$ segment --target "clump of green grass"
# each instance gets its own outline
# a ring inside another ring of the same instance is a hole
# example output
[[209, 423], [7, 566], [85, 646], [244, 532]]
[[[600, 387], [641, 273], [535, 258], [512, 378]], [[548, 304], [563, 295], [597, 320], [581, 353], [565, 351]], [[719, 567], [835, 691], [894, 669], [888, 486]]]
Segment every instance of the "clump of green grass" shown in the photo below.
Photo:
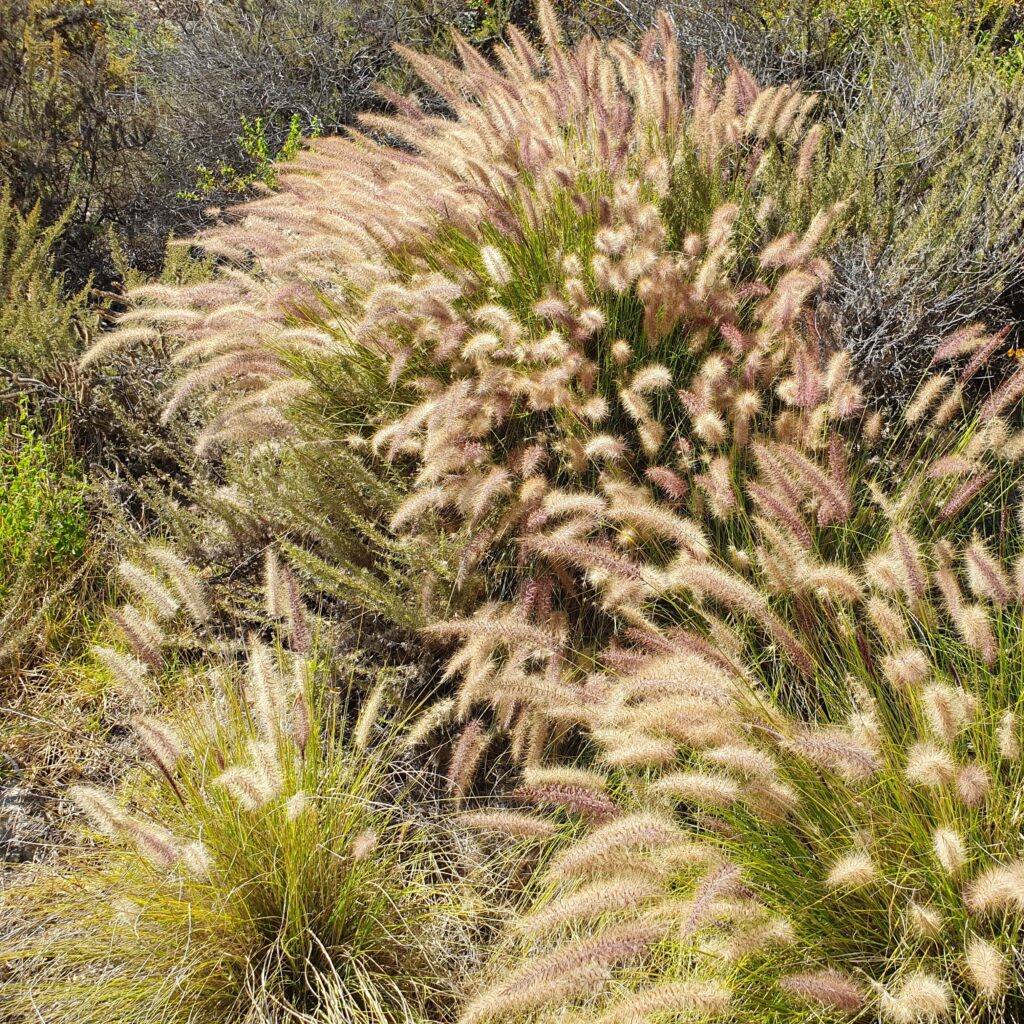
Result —
[[8, 984], [8, 1005], [18, 1020], [40, 1011], [51, 1021], [175, 1022], [280, 1019], [281, 1015], [327, 1013], [331, 1021], [403, 1024], [436, 1019], [451, 1006], [460, 959], [469, 956], [473, 898], [428, 812], [410, 810], [402, 796], [415, 782], [394, 766], [394, 743], [358, 746], [381, 727], [345, 725], [345, 703], [323, 686], [329, 663], [291, 655], [253, 640], [244, 673], [229, 663], [215, 667], [192, 687], [191, 708], [172, 725], [146, 715], [132, 721], [149, 766], [119, 798], [86, 786], [72, 792], [87, 813], [99, 848], [11, 894], [11, 905], [25, 914], [4, 956], [17, 981]]

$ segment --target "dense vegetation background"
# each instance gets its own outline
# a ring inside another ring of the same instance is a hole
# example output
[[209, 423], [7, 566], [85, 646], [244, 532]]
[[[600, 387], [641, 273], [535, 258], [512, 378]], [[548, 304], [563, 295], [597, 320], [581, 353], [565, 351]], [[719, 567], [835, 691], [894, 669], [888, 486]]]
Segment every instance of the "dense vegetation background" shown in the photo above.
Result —
[[[490, 482], [456, 498], [440, 526], [437, 490], [452, 483], [437, 446], [477, 456], [472, 428], [440, 430], [418, 402], [443, 393], [458, 410], [465, 367], [401, 341], [414, 305], [421, 271], [479, 285], [528, 323], [544, 300], [556, 327], [569, 331], [574, 258], [617, 260], [627, 242], [598, 236], [601, 228], [644, 233], [635, 209], [654, 188], [663, 231], [651, 251], [716, 251], [716, 224], [734, 232], [728, 283], [700, 309], [713, 338], [807, 331], [848, 360], [792, 371], [858, 395], [846, 467], [830, 446], [815, 451], [855, 496], [840, 537], [820, 510], [806, 547], [842, 575], [814, 577], [818, 591], [873, 624], [874, 642], [824, 616], [778, 581], [811, 571], [762, 521], [826, 485], [810, 465], [730, 448], [700, 382], [708, 370], [676, 335], [663, 364], [688, 394], [675, 420], [657, 370], [638, 385], [644, 321], [611, 270], [592, 314], [622, 334], [594, 372], [613, 399], [610, 433], [638, 428], [641, 480], [671, 511], [707, 525], [712, 548], [769, 596], [720, 599], [731, 610], [706, 635], [778, 697], [796, 684], [768, 664], [806, 646], [816, 680], [865, 673], [896, 692], [917, 681], [917, 643], [950, 688], [900, 716], [870, 754], [837, 733], [815, 738], [815, 765], [854, 787], [860, 762], [893, 765], [910, 741], [960, 740], [1002, 802], [1003, 819], [988, 822], [962, 769], [955, 784], [974, 817], [956, 833], [948, 800], [935, 819], [886, 775], [864, 820], [890, 829], [895, 863], [924, 843], [952, 879], [973, 849], [1021, 851], [1012, 757], [1019, 686], [1021, 579], [994, 563], [1015, 554], [1020, 412], [997, 400], [1016, 370], [1024, 303], [1024, 9], [1009, 0], [810, 0], [796, 3], [560, 0], [554, 5], [568, 49], [589, 34], [663, 52], [647, 33], [664, 9], [680, 54], [688, 157], [617, 192], [612, 145], [636, 126], [614, 121], [579, 178], [607, 198], [604, 213], [553, 200], [541, 224], [514, 202], [478, 236], [456, 218], [420, 245], [416, 206], [396, 187], [394, 225], [334, 194], [327, 214], [302, 189], [303, 148], [354, 129], [405, 154], [430, 147], [417, 119], [449, 116], [466, 98], [432, 59], [453, 59], [486, 78], [470, 52], [550, 44], [551, 26], [519, 0], [0, 0], [0, 936], [0, 1001], [17, 1021], [427, 1021], [520, 1014], [601, 1013], [608, 1023], [686, 1013], [746, 1021], [885, 1019], [1024, 1020], [1019, 896], [995, 895], [1019, 914], [983, 939], [961, 907], [941, 941], [930, 903], [907, 912], [953, 982], [889, 973], [917, 950], [869, 899], [822, 923], [801, 903], [800, 940], [833, 958], [817, 975], [772, 960], [740, 982], [685, 975], [689, 946], [660, 949], [636, 973], [692, 988], [582, 1010], [547, 975], [603, 984], [615, 959], [574, 947], [540, 953], [536, 936], [608, 912], [623, 950], [640, 941], [614, 914], [654, 899], [665, 876], [600, 872], [587, 861], [574, 877], [562, 846], [622, 808], [637, 815], [665, 742], [630, 724], [632, 747], [607, 736], [622, 724], [551, 709], [506, 669], [534, 672], [551, 635], [568, 636], [576, 673], [636, 672], [641, 633], [700, 631], [685, 613], [603, 590], [632, 554], [669, 573], [665, 526], [634, 522], [621, 508], [642, 501], [581, 472], [563, 490], [585, 490], [615, 525], [615, 554], [520, 554], [545, 521], [509, 497], [533, 440], [561, 458], [575, 443], [564, 422], [538, 424], [539, 396], [489, 455]], [[765, 835], [761, 865], [792, 861], [835, 823], [817, 779], [785, 762], [786, 777], [819, 811], [792, 833], [722, 811], [720, 833]], [[699, 134], [705, 73], [711, 111], [774, 88], [776, 135]], [[918, 588], [906, 629], [881, 609], [919, 558], [956, 626], [942, 627]], [[352, 260], [350, 217], [367, 223], [366, 262], [387, 263], [387, 301], [357, 275], [332, 292], [329, 261]], [[722, 313], [778, 286], [775, 270], [814, 277], [791, 319], [758, 306], [757, 323]], [[779, 710], [831, 728], [871, 702], [820, 690]], [[258, 379], [294, 403], [287, 416], [252, 394], [193, 401], [209, 383]], [[692, 924], [702, 900], [740, 903], [745, 894], [715, 866], [686, 907]], [[273, 197], [266, 223], [300, 254], [289, 270], [240, 205]], [[682, 777], [657, 789], [700, 805], [684, 826], [731, 801]], [[851, 838], [825, 889], [870, 876], [869, 855]], [[781, 906], [804, 883], [753, 863], [743, 869]], [[961, 490], [895, 493], [930, 458]], [[496, 795], [543, 807], [570, 793], [565, 820], [488, 809]], [[776, 414], [777, 386], [749, 370], [750, 420]], [[922, 786], [953, 785], [940, 752], [920, 750]], [[985, 739], [966, 737], [967, 688], [988, 710]], [[941, 344], [952, 355], [984, 354], [940, 378], [926, 375]], [[948, 581], [953, 549], [966, 549], [971, 603]], [[864, 986], [826, 972], [855, 966], [887, 992], [878, 1002]], [[519, 629], [500, 618], [513, 602], [551, 631]], [[953, 406], [920, 435], [912, 429], [952, 399], [967, 425], [950, 435]], [[664, 817], [642, 821], [644, 856], [663, 844]], [[826, 930], [870, 933], [865, 949], [815, 937]], [[295, 195], [325, 216], [311, 245]], [[690, 430], [671, 470], [650, 454]], [[742, 492], [756, 463], [761, 495], [776, 472], [776, 502]], [[564, 457], [610, 466], [623, 456], [601, 447]], [[243, 317], [226, 329], [206, 317], [218, 303]], [[687, 583], [697, 619], [715, 590]], [[775, 234], [790, 239], [785, 255], [763, 256]], [[180, 381], [197, 352], [213, 367]], [[148, 825], [126, 816], [127, 803], [149, 808]], [[525, 994], [498, 983], [515, 965]], [[277, 817], [246, 818], [280, 796]], [[900, 892], [926, 884], [897, 868]], [[740, 527], [715, 502], [743, 505]], [[551, 751], [569, 774], [544, 776]], [[860, 505], [885, 509], [885, 531]], [[400, 178], [398, 155], [379, 186]]]

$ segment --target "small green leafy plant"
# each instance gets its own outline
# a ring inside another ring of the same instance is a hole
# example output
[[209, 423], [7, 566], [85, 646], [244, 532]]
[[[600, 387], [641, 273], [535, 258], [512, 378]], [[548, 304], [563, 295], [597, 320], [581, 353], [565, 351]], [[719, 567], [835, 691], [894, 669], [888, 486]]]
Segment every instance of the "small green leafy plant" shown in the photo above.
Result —
[[[233, 196], [249, 193], [258, 183], [273, 189], [277, 184], [276, 163], [293, 159], [298, 153], [303, 136], [301, 116], [296, 112], [290, 118], [286, 135], [276, 154], [268, 137], [268, 124], [262, 116], [249, 117], [242, 115], [240, 121], [242, 130], [237, 140], [244, 158], [245, 169], [239, 169], [223, 160], [218, 160], [213, 168], [201, 164], [197, 165], [195, 187], [178, 193], [180, 199], [198, 202], [206, 200], [219, 191]], [[306, 137], [317, 138], [322, 134], [322, 127], [318, 118], [314, 116], [309, 123]]]
[[27, 403], [22, 401], [16, 418], [5, 422], [0, 429], [0, 574], [0, 600], [7, 594], [19, 573], [39, 573], [65, 569], [83, 554], [86, 542], [85, 482], [80, 468], [68, 453], [66, 427], [59, 419], [48, 434], [42, 434], [31, 424]]

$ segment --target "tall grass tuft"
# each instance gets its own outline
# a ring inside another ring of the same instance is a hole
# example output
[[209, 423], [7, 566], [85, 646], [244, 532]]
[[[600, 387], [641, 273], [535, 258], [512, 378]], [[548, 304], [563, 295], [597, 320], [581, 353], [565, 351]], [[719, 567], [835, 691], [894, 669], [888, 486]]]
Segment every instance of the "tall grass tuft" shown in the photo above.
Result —
[[[327, 685], [338, 667], [322, 648], [306, 657], [253, 637], [244, 658], [207, 658], [204, 670], [177, 690], [188, 698], [172, 723], [150, 711], [130, 719], [142, 763], [117, 794], [82, 785], [69, 794], [87, 819], [85, 852], [50, 870], [41, 871], [8, 893], [5, 1000], [13, 1019], [149, 1022], [293, 1019], [409, 1023], [451, 1012], [459, 970], [474, 958], [477, 894], [467, 875], [459, 842], [439, 843], [436, 812], [430, 809], [430, 786], [397, 761], [395, 731], [378, 722], [377, 742], [356, 744], [345, 696]], [[178, 574], [183, 566], [160, 551], [161, 566]], [[414, 788], [421, 796], [415, 808], [403, 797]]]

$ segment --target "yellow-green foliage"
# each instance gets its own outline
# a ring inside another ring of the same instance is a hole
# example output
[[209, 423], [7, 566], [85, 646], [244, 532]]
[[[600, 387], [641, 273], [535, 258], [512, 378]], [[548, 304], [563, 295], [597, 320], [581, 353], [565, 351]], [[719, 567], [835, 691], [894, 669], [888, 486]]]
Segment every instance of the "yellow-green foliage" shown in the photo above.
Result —
[[[10, 192], [6, 189], [0, 195], [0, 362], [6, 374], [23, 374], [31, 378], [53, 374], [61, 364], [73, 359], [94, 319], [87, 303], [87, 289], [71, 294], [66, 293], [62, 278], [54, 272], [54, 252], [66, 225], [67, 216], [49, 225], [44, 224], [38, 203], [26, 217], [20, 215], [11, 200]], [[39, 381], [27, 381], [21, 386], [30, 392]], [[5, 388], [17, 383], [8, 377]]]
[[9, 419], [0, 421], [0, 660], [0, 678], [18, 670], [38, 649], [74, 635], [83, 617], [82, 603], [68, 597], [81, 585], [88, 545], [85, 478], [71, 453], [67, 427], [60, 417], [44, 431], [28, 414], [24, 401]]
[[3, 423], [0, 438], [0, 556], [3, 566], [0, 576], [0, 601], [19, 573], [65, 572], [83, 552], [85, 541], [84, 485], [80, 472], [67, 451], [66, 427], [58, 420], [49, 436], [39, 436], [30, 421], [23, 403], [19, 415]]

